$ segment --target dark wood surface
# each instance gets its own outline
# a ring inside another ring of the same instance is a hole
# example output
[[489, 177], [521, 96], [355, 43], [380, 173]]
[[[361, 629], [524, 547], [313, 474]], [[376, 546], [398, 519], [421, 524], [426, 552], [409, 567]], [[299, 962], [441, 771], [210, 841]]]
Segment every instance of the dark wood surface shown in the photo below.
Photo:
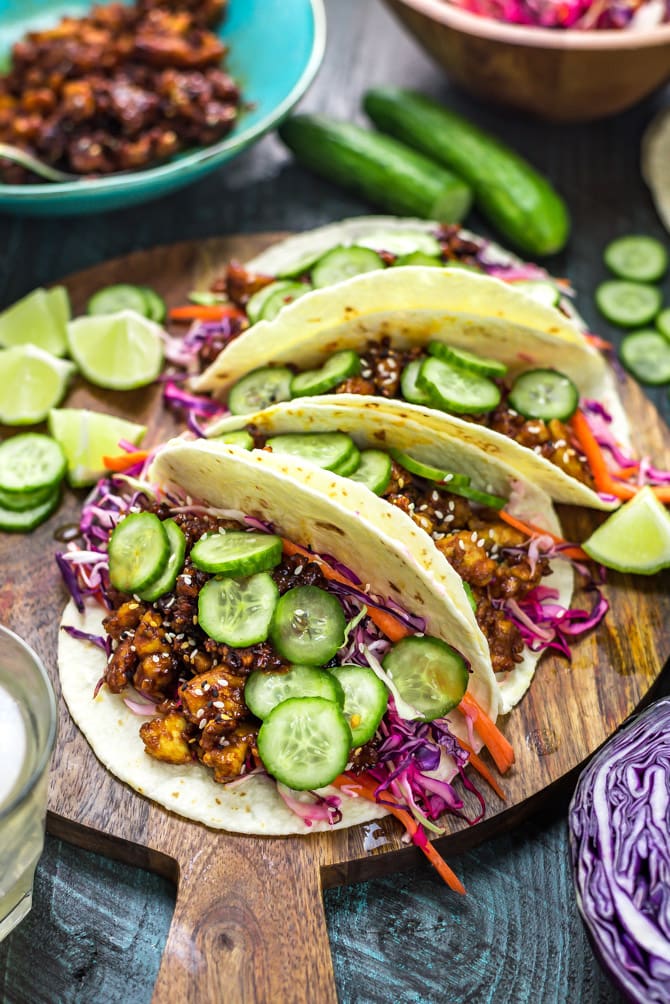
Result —
[[[341, 1001], [563, 1001], [613, 1001], [617, 998], [594, 963], [577, 919], [568, 872], [564, 796], [557, 795], [554, 810], [458, 859], [457, 867], [471, 894], [465, 902], [453, 898], [426, 868], [326, 893], [326, 909], [339, 996]], [[406, 83], [451, 100], [483, 125], [498, 130], [552, 175], [572, 206], [575, 234], [567, 252], [550, 265], [560, 274], [568, 274], [582, 291], [578, 304], [593, 326], [610, 335], [594, 315], [589, 289], [604, 275], [599, 256], [606, 241], [617, 233], [638, 231], [662, 234], [637, 169], [639, 137], [660, 99], [614, 120], [587, 127], [553, 128], [484, 109], [450, 92], [443, 79], [375, 2], [343, 0], [329, 4], [331, 38], [326, 65], [304, 105], [352, 118], [362, 89], [370, 82]], [[51, 838], [38, 873], [36, 907], [31, 917], [0, 947], [0, 993], [7, 1001], [64, 1000], [149, 1000], [170, 918], [172, 894], [163, 880], [75, 850]], [[302, 228], [370, 209], [290, 165], [277, 140], [271, 136], [221, 174], [178, 196], [140, 210], [75, 221], [0, 221], [0, 236], [5, 255], [0, 278], [3, 306], [35, 285], [133, 249], [183, 239], [244, 231]], [[628, 669], [628, 650], [613, 651], [613, 668]], [[43, 607], [33, 625], [47, 625], [50, 611]], [[665, 391], [653, 393], [667, 416]], [[485, 227], [474, 215], [469, 225], [485, 233]], [[3, 580], [5, 596], [19, 584]], [[281, 897], [271, 906], [280, 921]], [[617, 629], [623, 638], [630, 624], [622, 623]]]

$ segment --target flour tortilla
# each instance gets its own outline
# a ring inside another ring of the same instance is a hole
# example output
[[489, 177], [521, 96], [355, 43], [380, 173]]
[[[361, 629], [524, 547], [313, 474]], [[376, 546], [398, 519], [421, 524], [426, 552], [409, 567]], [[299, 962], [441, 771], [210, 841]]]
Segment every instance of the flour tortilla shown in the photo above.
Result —
[[[630, 450], [630, 433], [612, 371], [599, 352], [583, 339], [572, 341], [556, 336], [552, 330], [542, 330], [543, 315], [547, 310], [498, 280], [463, 271], [425, 267], [406, 267], [363, 274], [330, 288], [314, 291], [284, 308], [274, 321], [260, 321], [229, 344], [193, 385], [196, 391], [207, 391], [224, 401], [231, 387], [245, 374], [265, 365], [297, 364], [301, 370], [320, 366], [334, 352], [344, 348], [360, 350], [368, 340], [387, 336], [396, 347], [422, 346], [432, 339], [500, 360], [507, 365], [510, 379], [532, 368], [555, 368], [572, 378], [582, 397], [599, 400], [612, 416], [612, 432], [624, 451]], [[607, 501], [543, 457], [500, 434], [437, 410], [403, 402], [403, 408], [436, 431], [459, 429], [461, 435], [487, 451], [496, 452], [527, 479], [536, 483], [556, 501], [602, 509], [616, 508], [618, 501]], [[384, 399], [359, 397], [360, 403]]]
[[[340, 221], [312, 230], [294, 235], [276, 243], [246, 263], [246, 267], [252, 271], [273, 276], [295, 271], [303, 263], [313, 264], [315, 258], [338, 246], [362, 245], [377, 250], [385, 250], [397, 254], [404, 254], [415, 250], [415, 238], [417, 234], [434, 235], [442, 224], [422, 219], [387, 216], [364, 216]], [[536, 323], [542, 318], [548, 332], [571, 341], [581, 341], [585, 325], [568, 300], [564, 297], [560, 304], [569, 316], [553, 307], [542, 307], [538, 314], [534, 309], [532, 315]], [[486, 260], [491, 265], [509, 268], [525, 268], [525, 263], [511, 252], [466, 230], [459, 230], [459, 237], [485, 247]], [[521, 288], [512, 287], [522, 303], [529, 300], [535, 308], [538, 302]], [[491, 279], [497, 286], [503, 280]]]
[[[220, 420], [207, 430], [210, 437], [251, 424], [262, 435], [340, 431], [349, 435], [360, 449], [379, 449], [396, 448], [433, 467], [469, 475], [474, 488], [510, 499], [505, 511], [520, 519], [560, 536], [561, 528], [549, 498], [541, 489], [526, 481], [499, 456], [483, 451], [479, 446], [464, 440], [458, 428], [448, 431], [443, 427], [440, 437], [418, 421], [402, 404], [374, 399], [362, 404], [356, 395], [334, 395], [282, 403], [249, 416], [230, 416]], [[506, 714], [517, 704], [530, 685], [541, 654], [526, 648], [523, 659], [509, 674], [497, 674], [501, 695], [500, 714]], [[556, 558], [552, 563], [552, 574], [542, 580], [543, 584], [558, 589], [558, 603], [567, 609], [570, 605], [574, 586], [574, 576], [570, 562]], [[436, 551], [429, 536], [418, 531], [423, 540], [416, 554], [419, 561], [434, 561]], [[343, 504], [348, 504], [351, 490], [360, 486], [342, 477], [339, 481]], [[284, 461], [288, 467], [292, 461], [287, 457]], [[370, 500], [380, 501], [370, 493]]]
[[[485, 640], [474, 619], [460, 580], [445, 560], [432, 560], [428, 552], [417, 557], [424, 536], [405, 514], [387, 505], [360, 486], [351, 485], [350, 507], [345, 507], [339, 497], [339, 479], [306, 465], [294, 464], [289, 472], [282, 459], [259, 451], [250, 454], [211, 443], [175, 440], [159, 451], [149, 474], [151, 482], [219, 508], [238, 510], [273, 524], [278, 533], [318, 553], [330, 555], [354, 570], [376, 595], [394, 598], [407, 610], [426, 619], [426, 631], [451, 643], [471, 664], [469, 690], [494, 721], [501, 705], [500, 689], [492, 670]], [[59, 670], [64, 698], [74, 719], [101, 762], [136, 791], [171, 810], [212, 827], [238, 832], [277, 835], [310, 831], [282, 802], [272, 781], [255, 776], [230, 788], [215, 783], [210, 772], [197, 763], [186, 767], [162, 763], [147, 755], [138, 733], [141, 720], [125, 704], [121, 695], [113, 695], [104, 686], [94, 699], [93, 692], [105, 668], [105, 654], [94, 645], [60, 632]], [[351, 826], [386, 814], [376, 805], [343, 796], [341, 826]], [[92, 607], [81, 617], [71, 602], [65, 611], [62, 622], [99, 635], [103, 612]], [[465, 720], [456, 710], [448, 717], [455, 733], [467, 739]], [[311, 829], [328, 829], [328, 824], [315, 824]]]

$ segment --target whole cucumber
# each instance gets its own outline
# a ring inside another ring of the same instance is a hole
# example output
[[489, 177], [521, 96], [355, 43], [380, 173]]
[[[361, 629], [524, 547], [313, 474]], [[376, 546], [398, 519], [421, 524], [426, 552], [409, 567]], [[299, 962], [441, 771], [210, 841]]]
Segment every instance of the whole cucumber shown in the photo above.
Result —
[[322, 176], [366, 197], [373, 203], [398, 215], [411, 215], [443, 222], [459, 222], [471, 207], [472, 193], [469, 185], [443, 167], [395, 139], [350, 123], [331, 120], [323, 116], [303, 114], [288, 119], [279, 128], [279, 135], [299, 161]]
[[519, 250], [539, 256], [552, 254], [563, 248], [569, 235], [570, 221], [565, 204], [552, 185], [525, 160], [498, 140], [478, 128], [459, 115], [424, 96], [408, 90], [381, 87], [371, 90], [364, 97], [364, 109], [377, 127], [414, 147], [452, 169], [469, 182], [474, 191], [476, 205], [484, 216]]

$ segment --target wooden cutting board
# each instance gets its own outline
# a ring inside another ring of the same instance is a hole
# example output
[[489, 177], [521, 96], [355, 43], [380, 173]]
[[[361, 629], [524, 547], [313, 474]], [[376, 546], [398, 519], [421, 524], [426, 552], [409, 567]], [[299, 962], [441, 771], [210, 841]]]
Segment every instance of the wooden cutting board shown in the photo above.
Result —
[[[143, 799], [102, 768], [77, 730], [61, 700], [59, 733], [52, 768], [48, 824], [51, 833], [85, 847], [161, 873], [177, 883], [176, 907], [155, 990], [155, 1002], [225, 1001], [230, 1004], [336, 1001], [336, 995], [322, 899], [323, 887], [365, 879], [407, 866], [421, 854], [402, 843], [399, 826], [391, 819], [343, 831], [277, 839], [232, 835], [183, 820]], [[552, 795], [559, 782], [568, 783], [578, 768], [649, 694], [670, 652], [670, 574], [646, 578], [609, 573], [604, 591], [612, 606], [603, 626], [575, 645], [573, 661], [545, 655], [529, 693], [503, 726], [516, 751], [517, 764], [504, 781], [507, 802], [486, 791], [487, 815], [476, 827], [453, 820], [438, 846], [458, 869], [457, 853], [520, 821]], [[51, 554], [61, 546], [53, 534], [77, 519], [83, 493], [68, 492], [58, 513], [30, 536], [0, 535], [0, 620], [23, 636], [42, 656], [58, 689], [56, 657], [58, 622], [66, 597]], [[151, 285], [172, 305], [184, 302], [189, 289], [205, 289], [228, 258], [248, 259], [281, 235], [253, 235], [180, 244], [135, 253], [65, 279], [76, 314], [84, 311], [89, 295], [107, 284], [126, 281]], [[174, 418], [161, 407], [159, 387], [123, 393], [100, 390], [80, 384], [68, 396], [67, 405], [106, 410], [149, 425], [148, 444], [156, 443], [176, 429]], [[640, 451], [650, 453], [660, 465], [670, 466], [670, 433], [651, 404], [631, 380], [621, 387]], [[603, 516], [565, 508], [561, 513], [567, 536], [582, 540]]]

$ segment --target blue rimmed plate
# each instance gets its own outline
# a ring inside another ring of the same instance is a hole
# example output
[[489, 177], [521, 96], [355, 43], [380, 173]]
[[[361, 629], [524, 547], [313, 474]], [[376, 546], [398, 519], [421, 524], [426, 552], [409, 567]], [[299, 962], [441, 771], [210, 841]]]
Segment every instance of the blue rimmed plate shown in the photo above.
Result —
[[[95, 179], [61, 183], [44, 183], [25, 185], [0, 185], [0, 212], [22, 215], [55, 216], [102, 212], [151, 200], [188, 185], [220, 167], [276, 126], [302, 96], [317, 72], [324, 52], [326, 28], [323, 0], [230, 0], [226, 18], [218, 32], [230, 48], [225, 67], [240, 84], [244, 101], [249, 107], [241, 116], [234, 130], [224, 139], [210, 146], [186, 152], [157, 167]], [[0, 60], [6, 66], [10, 45], [28, 31], [53, 25], [64, 15], [81, 15], [91, 8], [92, 0], [11, 0], [0, 4]]]

